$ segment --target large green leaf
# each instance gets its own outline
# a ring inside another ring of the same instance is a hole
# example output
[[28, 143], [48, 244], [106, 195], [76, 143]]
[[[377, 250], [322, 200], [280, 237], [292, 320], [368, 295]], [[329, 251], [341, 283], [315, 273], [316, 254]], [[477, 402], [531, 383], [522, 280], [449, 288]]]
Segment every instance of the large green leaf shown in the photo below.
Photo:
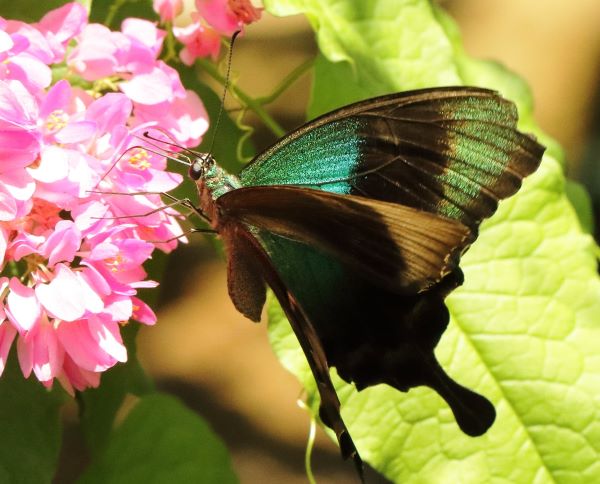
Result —
[[[357, 393], [352, 386], [334, 378], [342, 404], [342, 414], [364, 459], [394, 481], [475, 483], [497, 481], [517, 483], [544, 482], [600, 482], [600, 399], [600, 287], [592, 237], [583, 231], [575, 210], [567, 198], [560, 149], [536, 128], [531, 112], [531, 98], [524, 82], [497, 64], [471, 60], [463, 53], [454, 23], [425, 0], [268, 0], [267, 7], [275, 14], [305, 13], [314, 26], [323, 56], [317, 63], [314, 99], [309, 111], [313, 115], [365, 96], [441, 84], [472, 84], [496, 88], [519, 105], [522, 128], [534, 132], [551, 147], [538, 172], [526, 180], [518, 195], [502, 203], [497, 213], [482, 225], [479, 238], [462, 260], [466, 283], [446, 300], [453, 318], [436, 352], [442, 364], [456, 380], [491, 398], [499, 414], [488, 434], [472, 439], [459, 431], [447, 406], [433, 391], [422, 387], [403, 394], [383, 385]], [[272, 344], [284, 364], [298, 375], [314, 398], [314, 383], [281, 311], [273, 303], [269, 310]], [[357, 86], [339, 90], [339, 79]], [[590, 211], [583, 200], [582, 211]]]
[[174, 398], [163, 394], [151, 394], [138, 401], [122, 423], [113, 431], [108, 447], [97, 457], [79, 481], [82, 484], [129, 484], [133, 483], [156, 484], [166, 483], [233, 484], [238, 482], [232, 469], [228, 454], [223, 444], [212, 432], [204, 421]]
[[9, 484], [50, 483], [54, 475], [58, 460], [61, 442], [62, 430], [59, 421], [60, 406], [63, 401], [64, 393], [58, 388], [52, 391], [47, 390], [32, 376], [26, 381], [18, 368], [15, 347], [0, 381], [0, 433], [2, 440], [0, 447], [0, 482]]

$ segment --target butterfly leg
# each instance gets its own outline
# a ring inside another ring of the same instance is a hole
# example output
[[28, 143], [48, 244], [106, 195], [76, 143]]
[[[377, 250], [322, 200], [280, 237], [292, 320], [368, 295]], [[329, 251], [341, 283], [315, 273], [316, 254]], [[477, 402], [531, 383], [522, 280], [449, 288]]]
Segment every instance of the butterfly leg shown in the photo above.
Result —
[[193, 204], [191, 200], [187, 198], [179, 199], [168, 193], [164, 192], [151, 192], [147, 191], [135, 192], [119, 192], [95, 190], [88, 190], [88, 193], [94, 193], [108, 195], [135, 196], [136, 195], [160, 195], [165, 197], [172, 201], [172, 202], [145, 213], [132, 215], [109, 217], [101, 217], [107, 219], [112, 219], [145, 217], [164, 210], [177, 206], [182, 206], [189, 209], [191, 213], [196, 215], [210, 224], [210, 218], [200, 209]]

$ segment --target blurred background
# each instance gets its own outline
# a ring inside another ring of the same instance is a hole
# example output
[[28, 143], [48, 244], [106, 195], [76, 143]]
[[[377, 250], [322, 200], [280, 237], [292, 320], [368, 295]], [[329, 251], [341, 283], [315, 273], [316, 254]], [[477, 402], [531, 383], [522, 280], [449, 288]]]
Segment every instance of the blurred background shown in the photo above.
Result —
[[[300, 384], [279, 364], [268, 343], [265, 324], [253, 324], [235, 311], [227, 295], [225, 265], [210, 243], [198, 236], [169, 259], [158, 309], [159, 324], [141, 329], [138, 340], [139, 359], [161, 388], [175, 394], [210, 422], [213, 428], [224, 440], [232, 455], [233, 463], [242, 483], [305, 483], [304, 453], [309, 427], [309, 417], [296, 403], [301, 394]], [[459, 23], [467, 52], [475, 57], [497, 59], [526, 79], [534, 93], [536, 118], [543, 129], [562, 144], [568, 158], [568, 177], [584, 182], [593, 199], [599, 214], [600, 202], [600, 2], [593, 0], [568, 1], [564, 0], [449, 0], [441, 3]], [[313, 34], [304, 18], [274, 19], [265, 14], [263, 20], [249, 27], [246, 35], [238, 41], [233, 58], [233, 76], [244, 90], [254, 96], [266, 95], [291, 71], [317, 52]], [[329, 483], [355, 482], [353, 467], [340, 459], [337, 446], [319, 429], [316, 448], [313, 453], [313, 470], [318, 482]], [[272, 114], [287, 130], [303, 123], [310, 86], [310, 75], [305, 75], [269, 107]], [[273, 141], [273, 137], [258, 126], [253, 142], [258, 151]], [[372, 477], [369, 482], [387, 482], [379, 477]]]

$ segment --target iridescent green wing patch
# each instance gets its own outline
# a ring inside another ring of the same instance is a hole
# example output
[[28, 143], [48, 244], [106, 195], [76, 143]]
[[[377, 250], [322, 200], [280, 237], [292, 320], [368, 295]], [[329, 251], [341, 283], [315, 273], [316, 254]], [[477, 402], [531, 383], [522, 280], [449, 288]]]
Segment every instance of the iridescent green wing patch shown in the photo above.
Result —
[[474, 230], [482, 219], [488, 217], [496, 210], [498, 201], [513, 194], [519, 189], [522, 179], [538, 167], [544, 149], [533, 138], [517, 131], [517, 113], [514, 104], [490, 90], [464, 87], [451, 87], [421, 90], [379, 97], [348, 106], [316, 119], [288, 135], [256, 158], [240, 174], [242, 185], [247, 186], [284, 184], [304, 186], [338, 193], [351, 194], [402, 204], [459, 220]]

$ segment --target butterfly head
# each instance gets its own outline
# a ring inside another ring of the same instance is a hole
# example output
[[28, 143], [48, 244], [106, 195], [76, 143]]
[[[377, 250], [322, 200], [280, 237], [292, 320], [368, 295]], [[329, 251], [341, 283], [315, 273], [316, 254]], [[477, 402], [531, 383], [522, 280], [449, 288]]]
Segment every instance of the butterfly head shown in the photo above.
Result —
[[212, 170], [215, 166], [215, 161], [213, 157], [208, 153], [203, 153], [198, 156], [191, 164], [189, 168], [189, 175], [193, 180], [197, 181], [208, 176]]

